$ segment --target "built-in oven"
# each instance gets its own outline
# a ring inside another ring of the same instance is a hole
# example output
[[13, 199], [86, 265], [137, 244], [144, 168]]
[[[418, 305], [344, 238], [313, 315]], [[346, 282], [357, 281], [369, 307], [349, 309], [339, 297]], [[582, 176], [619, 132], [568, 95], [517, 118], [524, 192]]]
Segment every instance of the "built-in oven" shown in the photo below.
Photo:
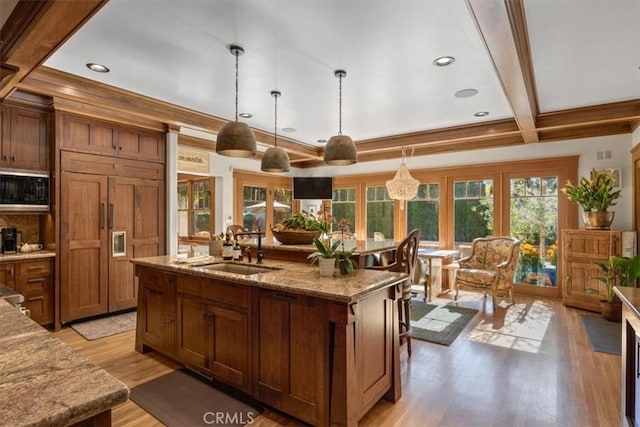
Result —
[[13, 211], [44, 212], [49, 211], [49, 198], [50, 190], [49, 175], [45, 173], [41, 173], [25, 171], [17, 171], [5, 170], [0, 172], [0, 212], [5, 211]]

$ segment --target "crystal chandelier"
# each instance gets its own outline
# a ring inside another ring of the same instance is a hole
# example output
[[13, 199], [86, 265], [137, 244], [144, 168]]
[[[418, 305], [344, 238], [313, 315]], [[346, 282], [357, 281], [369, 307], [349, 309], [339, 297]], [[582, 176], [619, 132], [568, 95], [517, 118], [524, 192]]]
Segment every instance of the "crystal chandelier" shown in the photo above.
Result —
[[402, 161], [398, 170], [393, 179], [386, 182], [386, 188], [390, 198], [396, 200], [400, 200], [404, 202], [400, 206], [402, 211], [407, 200], [410, 200], [416, 197], [420, 182], [411, 176], [406, 166], [405, 159], [405, 151], [403, 147], [402, 152]]

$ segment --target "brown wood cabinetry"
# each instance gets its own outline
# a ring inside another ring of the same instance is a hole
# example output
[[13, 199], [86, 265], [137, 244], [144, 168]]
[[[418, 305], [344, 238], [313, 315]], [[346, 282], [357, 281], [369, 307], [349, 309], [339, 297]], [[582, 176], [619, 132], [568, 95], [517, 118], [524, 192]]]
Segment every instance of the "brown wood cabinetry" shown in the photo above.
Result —
[[120, 157], [129, 159], [150, 161], [163, 163], [165, 158], [165, 145], [162, 133], [143, 130], [94, 119], [69, 115], [64, 115], [64, 136], [61, 147], [62, 149]]
[[43, 259], [25, 260], [18, 262], [18, 276], [16, 282], [16, 290], [25, 297], [22, 305], [30, 310], [30, 314], [32, 319], [42, 325], [53, 323], [53, 263], [52, 259], [44, 258]]
[[257, 318], [254, 341], [256, 348], [254, 355], [254, 365], [255, 381], [259, 400], [309, 423], [317, 426], [323, 416], [328, 388], [326, 369], [329, 355], [325, 346], [328, 330], [325, 326], [325, 306], [321, 301], [314, 298], [267, 290], [260, 290], [257, 307]]
[[0, 118], [2, 122], [0, 134], [0, 167], [45, 171], [49, 169], [48, 130], [48, 112], [27, 108], [2, 106], [0, 110]]
[[248, 288], [208, 279], [178, 276], [178, 351], [180, 360], [187, 365], [246, 392], [250, 392], [249, 371], [249, 319], [248, 310], [249, 292]]
[[623, 247], [622, 240], [623, 232], [619, 231], [581, 230], [562, 230], [562, 239], [563, 302], [565, 305], [599, 312], [601, 310], [599, 302], [603, 296], [586, 290], [590, 288], [599, 289], [601, 294], [605, 293], [604, 284], [596, 278], [603, 275], [596, 263], [603, 263], [608, 264], [610, 256], [614, 255], [621, 256]]
[[0, 283], [5, 285], [15, 290], [16, 265], [15, 263], [4, 262], [0, 264]]
[[139, 281], [139, 294], [137, 331], [136, 340], [136, 349], [142, 353], [142, 343], [172, 357], [176, 356], [176, 341], [177, 337], [176, 318], [176, 276], [147, 269], [140, 269], [138, 273]]

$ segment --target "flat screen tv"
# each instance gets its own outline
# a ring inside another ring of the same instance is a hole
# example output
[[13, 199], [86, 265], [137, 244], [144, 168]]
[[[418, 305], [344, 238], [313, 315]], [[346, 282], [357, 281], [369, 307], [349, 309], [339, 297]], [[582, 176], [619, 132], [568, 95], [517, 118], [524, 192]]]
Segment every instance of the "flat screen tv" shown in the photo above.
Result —
[[293, 177], [293, 199], [332, 199], [332, 177]]

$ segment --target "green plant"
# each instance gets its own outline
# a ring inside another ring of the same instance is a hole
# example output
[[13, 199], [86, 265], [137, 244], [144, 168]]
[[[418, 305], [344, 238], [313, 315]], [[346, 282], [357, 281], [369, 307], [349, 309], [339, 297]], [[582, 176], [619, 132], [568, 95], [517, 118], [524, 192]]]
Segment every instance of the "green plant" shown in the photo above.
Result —
[[[601, 294], [609, 304], [618, 300], [613, 290], [614, 286], [634, 286], [637, 279], [640, 278], [640, 255], [631, 258], [625, 257], [611, 256], [609, 264], [596, 263], [604, 275], [596, 278], [606, 285], [606, 293]], [[592, 293], [600, 293], [598, 289], [592, 288], [586, 288], [587, 292]]]
[[274, 227], [277, 231], [292, 230], [302, 230], [328, 232], [328, 226], [325, 222], [321, 221], [314, 215], [303, 210], [303, 211], [295, 213], [294, 215], [278, 224]]
[[578, 183], [574, 186], [569, 180], [561, 190], [568, 198], [573, 203], [581, 205], [585, 212], [604, 212], [611, 206], [616, 205], [615, 200], [619, 198], [621, 193], [619, 189], [614, 191], [614, 180], [613, 169], [607, 169], [599, 171], [592, 169], [589, 178], [585, 177], [581, 177]]
[[313, 264], [317, 263], [319, 258], [331, 258], [335, 259], [341, 273], [347, 275], [352, 273], [354, 268], [358, 264], [352, 257], [353, 253], [350, 251], [344, 251], [343, 240], [337, 240], [332, 243], [326, 239], [314, 238], [313, 242], [317, 249], [317, 250], [306, 257], [311, 260]]

